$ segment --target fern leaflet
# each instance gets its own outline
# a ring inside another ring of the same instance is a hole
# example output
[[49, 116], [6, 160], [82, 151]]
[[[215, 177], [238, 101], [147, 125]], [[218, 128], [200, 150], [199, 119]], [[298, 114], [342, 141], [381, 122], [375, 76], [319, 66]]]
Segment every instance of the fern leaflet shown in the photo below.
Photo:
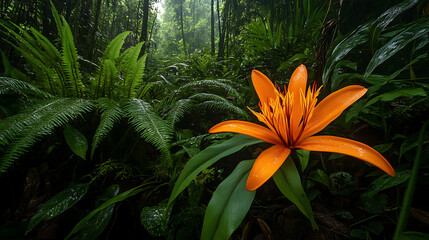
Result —
[[106, 135], [110, 132], [113, 127], [115, 123], [117, 123], [121, 120], [123, 116], [123, 112], [118, 103], [112, 99], [108, 98], [101, 98], [97, 100], [97, 104], [99, 108], [102, 112], [99, 125], [97, 129], [93, 138], [91, 149], [91, 160], [95, 150]]
[[82, 99], [77, 99], [61, 98], [47, 100], [26, 109], [21, 113], [1, 121], [0, 122], [0, 143], [4, 144], [7, 143], [7, 146], [3, 155], [0, 161], [0, 173], [4, 173], [12, 165], [13, 161], [19, 158], [19, 156], [26, 152], [28, 148], [32, 146], [41, 137], [52, 133], [55, 128], [65, 124], [66, 123], [82, 114], [91, 110], [93, 105], [90, 101]]

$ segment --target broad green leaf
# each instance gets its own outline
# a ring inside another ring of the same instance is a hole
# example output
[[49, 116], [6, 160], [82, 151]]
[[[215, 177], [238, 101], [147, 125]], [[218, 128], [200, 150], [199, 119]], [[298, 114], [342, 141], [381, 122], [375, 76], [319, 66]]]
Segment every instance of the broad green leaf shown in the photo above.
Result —
[[398, 240], [425, 240], [429, 239], [429, 234], [420, 232], [410, 231], [406, 231], [408, 232], [402, 232], [399, 237]]
[[429, 33], [429, 19], [425, 18], [414, 22], [415, 23], [405, 29], [390, 40], [376, 51], [373, 57], [368, 65], [364, 75], [365, 78], [369, 76], [374, 70], [378, 66], [391, 57], [400, 50], [404, 48], [407, 44], [413, 41], [423, 35]]
[[331, 191], [331, 179], [322, 169], [318, 169], [316, 170], [311, 172], [309, 178], [314, 181], [318, 182], [324, 185], [325, 186]]
[[[92, 219], [85, 224], [82, 228], [79, 233], [72, 239], [77, 239], [81, 240], [86, 239], [96, 239], [104, 230], [108, 225], [113, 214], [114, 210], [115, 204], [113, 204], [100, 211], [91, 218]], [[119, 187], [116, 183], [107, 188], [104, 194], [98, 198], [101, 200], [107, 200], [115, 196], [119, 193]]]
[[88, 148], [87, 140], [85, 136], [79, 131], [73, 127], [69, 124], [67, 124], [64, 129], [63, 133], [67, 143], [71, 150], [77, 155], [84, 159], [86, 159], [86, 152]]
[[239, 151], [244, 147], [252, 145], [263, 142], [263, 141], [241, 134], [238, 134], [233, 137], [219, 144], [212, 145], [208, 147], [193, 157], [189, 161], [185, 166], [183, 170], [177, 180], [175, 184], [169, 199], [168, 204], [170, 204], [190, 183], [203, 169], [205, 169], [220, 159], [224, 157], [232, 154]]
[[59, 193], [50, 199], [40, 207], [31, 219], [28, 226], [26, 233], [27, 234], [40, 222], [45, 220], [49, 220], [57, 216], [63, 212], [67, 210], [77, 203], [87, 192], [90, 183], [85, 183], [83, 184], [79, 184], [73, 185]]
[[300, 176], [298, 171], [292, 159], [293, 158], [288, 157], [285, 162], [273, 176], [273, 178], [280, 191], [284, 194], [283, 195], [296, 205], [301, 212], [309, 219], [314, 230], [318, 228], [314, 218], [311, 206], [302, 185]]
[[254, 162], [254, 160], [241, 161], [234, 170], [218, 187], [214, 193], [207, 207], [204, 219], [201, 239], [214, 240], [227, 240], [240, 224], [243, 220], [249, 210], [257, 191], [246, 191], [246, 182], [249, 174]]
[[400, 159], [403, 155], [403, 154], [417, 147], [418, 145], [418, 135], [419, 134], [415, 133], [407, 137], [406, 138], [404, 142], [402, 144], [400, 148], [400, 152], [399, 157]]
[[410, 97], [421, 96], [425, 97], [427, 96], [427, 92], [422, 88], [410, 88], [406, 89], [402, 89], [396, 90], [382, 94], [372, 99], [366, 103], [365, 107], [367, 107], [377, 102], [378, 101], [385, 101], [385, 102], [389, 101], [393, 101], [395, 99], [399, 97]]
[[122, 193], [106, 201], [98, 207], [92, 211], [77, 223], [74, 227], [66, 237], [65, 239], [68, 239], [73, 235], [77, 233], [82, 229], [87, 226], [89, 221], [99, 212], [116, 203], [124, 200], [129, 197], [133, 196], [147, 189], [149, 185], [153, 183], [151, 182], [143, 184], [142, 184], [136, 187]]
[[334, 47], [331, 53], [329, 58], [327, 60], [323, 73], [322, 78], [323, 84], [327, 83], [329, 75], [333, 69], [336, 64], [342, 59], [353, 49], [357, 46], [366, 42], [367, 40], [367, 34], [366, 32], [371, 24], [367, 23], [359, 27], [340, 42]]
[[348, 123], [357, 116], [358, 116], [361, 111], [363, 108], [365, 104], [365, 101], [361, 100], [360, 100], [356, 102], [349, 108], [349, 109], [346, 114], [346, 123]]
[[308, 59], [311, 57], [307, 55], [302, 53], [298, 53], [294, 55], [286, 61], [284, 62], [278, 67], [277, 71], [280, 71], [286, 68], [291, 66], [295, 61], [303, 59]]
[[415, 5], [418, 1], [419, 0], [408, 0], [406, 1], [402, 1], [396, 5], [390, 8], [382, 14], [373, 22], [371, 26], [369, 39], [371, 44], [371, 46], [375, 46], [377, 41], [380, 34], [385, 28], [388, 25], [401, 13], [404, 11], [409, 9]]
[[302, 150], [303, 149], [298, 149], [295, 151], [298, 158], [300, 162], [302, 172], [304, 172], [309, 163], [310, 151]]
[[140, 219], [141, 223], [151, 236], [158, 237], [165, 236], [168, 228], [168, 225], [171, 212], [171, 208], [167, 210], [167, 204], [163, 203], [156, 206], [148, 206], [143, 208], [141, 212]]

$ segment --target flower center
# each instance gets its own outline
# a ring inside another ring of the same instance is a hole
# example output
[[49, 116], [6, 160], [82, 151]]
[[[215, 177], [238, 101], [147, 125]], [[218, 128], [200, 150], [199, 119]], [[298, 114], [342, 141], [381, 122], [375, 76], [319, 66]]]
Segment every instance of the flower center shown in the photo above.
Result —
[[301, 140], [301, 137], [312, 115], [317, 102], [317, 97], [319, 94], [321, 87], [317, 89], [314, 83], [313, 86], [308, 88], [306, 95], [300, 90], [299, 102], [295, 102], [298, 98], [294, 98], [294, 93], [285, 90], [283, 94], [279, 89], [275, 89], [275, 99], [271, 98], [269, 99], [268, 104], [264, 103], [263, 104], [259, 103], [261, 113], [257, 113], [249, 108], [256, 117], [281, 138], [285, 146], [292, 148], [298, 144]]

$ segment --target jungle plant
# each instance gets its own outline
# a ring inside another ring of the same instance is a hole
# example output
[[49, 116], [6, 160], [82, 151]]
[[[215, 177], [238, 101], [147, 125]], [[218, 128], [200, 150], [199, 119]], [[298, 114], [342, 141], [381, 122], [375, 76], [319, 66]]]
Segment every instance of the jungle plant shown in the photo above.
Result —
[[301, 184], [300, 176], [293, 160], [288, 157], [292, 149], [298, 148], [311, 151], [335, 152], [349, 155], [371, 163], [393, 176], [394, 170], [386, 159], [374, 149], [362, 143], [343, 138], [331, 136], [312, 136], [323, 129], [334, 120], [349, 106], [365, 94], [367, 90], [363, 87], [355, 85], [346, 87], [332, 94], [316, 105], [319, 91], [314, 85], [305, 92], [307, 81], [307, 70], [302, 64], [294, 72], [284, 93], [277, 90], [268, 78], [258, 71], [252, 71], [252, 81], [260, 100], [261, 113], [251, 112], [257, 116], [258, 120], [266, 124], [268, 128], [253, 123], [233, 120], [220, 123], [210, 129], [210, 133], [231, 132], [244, 134], [250, 137], [238, 135], [220, 144], [209, 147], [193, 157], [185, 167], [178, 179], [170, 197], [170, 204], [198, 173], [218, 160], [239, 150], [243, 147], [259, 143], [258, 139], [275, 145], [260, 154], [256, 161], [242, 161], [236, 168], [232, 174], [221, 183], [215, 192], [206, 210], [201, 239], [227, 239], [242, 221], [249, 209], [255, 195], [255, 190], [272, 176], [275, 182], [283, 194], [290, 200], [297, 205], [298, 209], [311, 221], [313, 228], [317, 228], [311, 209], [310, 203]]

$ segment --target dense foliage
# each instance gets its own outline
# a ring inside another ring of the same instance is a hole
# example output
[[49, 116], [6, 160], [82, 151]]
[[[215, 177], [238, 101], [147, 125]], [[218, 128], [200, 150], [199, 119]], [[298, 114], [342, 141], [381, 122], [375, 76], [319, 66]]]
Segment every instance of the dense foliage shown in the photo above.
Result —
[[[210, 0], [141, 0], [45, 1], [0, 0], [1, 63], [0, 68], [0, 186], [3, 192], [0, 202], [0, 239], [42, 238], [47, 239], [142, 239], [281, 239], [285, 236], [295, 239], [428, 239], [429, 209], [427, 203], [429, 156], [428, 134], [429, 110], [429, 0], [342, 1]], [[251, 83], [251, 70], [258, 69], [279, 85], [287, 84], [294, 69], [304, 63], [309, 71], [309, 82], [322, 86], [321, 98], [348, 85], [357, 84], [368, 88], [368, 92], [324, 130], [324, 134], [344, 137], [364, 142], [378, 150], [394, 167], [396, 174], [392, 177], [354, 158], [335, 153], [294, 151], [291, 161], [277, 175], [256, 191], [239, 190], [255, 159], [265, 147], [259, 140], [229, 133], [208, 134], [208, 130], [218, 122], [235, 119], [258, 122], [248, 109], [258, 109], [258, 98]], [[273, 187], [281, 180], [287, 188], [287, 181], [299, 182], [298, 200], [294, 201], [288, 193]]]

